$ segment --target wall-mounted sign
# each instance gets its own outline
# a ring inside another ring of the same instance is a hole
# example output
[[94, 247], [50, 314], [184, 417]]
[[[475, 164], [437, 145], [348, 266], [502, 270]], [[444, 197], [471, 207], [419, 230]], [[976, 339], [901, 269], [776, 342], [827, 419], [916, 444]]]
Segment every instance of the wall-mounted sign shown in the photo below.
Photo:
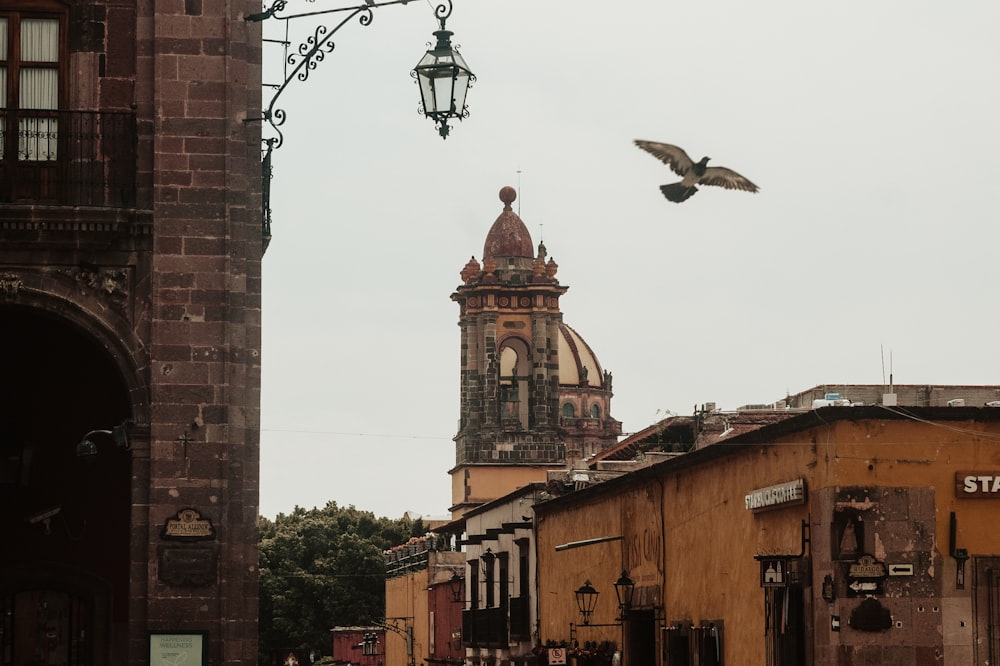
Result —
[[888, 576], [914, 576], [914, 564], [888, 564]]
[[956, 498], [1000, 498], [1000, 471], [961, 471], [956, 473]]
[[215, 539], [215, 530], [211, 520], [202, 518], [198, 511], [192, 508], [186, 508], [179, 510], [175, 516], [167, 519], [162, 530], [161, 536], [166, 539], [194, 540]]
[[879, 561], [873, 556], [869, 554], [864, 554], [856, 561], [851, 564], [848, 571], [848, 576], [852, 578], [884, 578], [886, 575], [886, 569], [885, 564]]
[[745, 497], [745, 508], [755, 513], [788, 506], [802, 504], [806, 502], [805, 481], [802, 477], [793, 481], [750, 491]]
[[788, 563], [787, 559], [781, 558], [764, 558], [760, 560], [760, 583], [761, 587], [783, 587], [787, 586], [788, 574]]
[[883, 593], [883, 582], [887, 574], [886, 565], [869, 554], [864, 554], [856, 561], [850, 564], [847, 574], [850, 581], [847, 585], [848, 596], [866, 596], [879, 595]]
[[161, 632], [155, 631], [149, 633], [149, 665], [158, 666], [203, 666], [208, 663], [207, 658], [208, 637], [207, 632]]
[[566, 648], [560, 647], [550, 647], [547, 651], [547, 663], [551, 666], [561, 666], [566, 664]]

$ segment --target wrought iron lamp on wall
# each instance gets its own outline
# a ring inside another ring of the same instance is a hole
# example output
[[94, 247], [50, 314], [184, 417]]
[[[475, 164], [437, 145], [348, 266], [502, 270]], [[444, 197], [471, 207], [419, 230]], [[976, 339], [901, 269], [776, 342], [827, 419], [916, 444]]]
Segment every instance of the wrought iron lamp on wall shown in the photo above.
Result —
[[458, 603], [462, 601], [465, 580], [465, 578], [455, 571], [448, 581], [449, 585], [449, 589], [452, 596], [452, 601]]
[[452, 47], [451, 38], [454, 33], [446, 29], [446, 20], [451, 11], [450, 2], [447, 6], [439, 5], [435, 12], [440, 22], [440, 30], [434, 32], [437, 42], [435, 47], [427, 51], [411, 73], [419, 84], [423, 114], [437, 123], [440, 136], [445, 140], [450, 130], [449, 120], [456, 119], [461, 120], [469, 115], [465, 102], [468, 90], [475, 77], [465, 62], [458, 50]]
[[[632, 604], [635, 586], [634, 581], [630, 578], [627, 570], [623, 570], [618, 579], [613, 583], [620, 613], [615, 623], [608, 625], [592, 625], [596, 626], [615, 626], [625, 621], [627, 613]], [[583, 625], [589, 625], [595, 609], [599, 593], [592, 585], [590, 580], [586, 580], [583, 586], [577, 589], [574, 593], [579, 611], [583, 620]]]
[[[461, 120], [469, 115], [465, 100], [469, 88], [476, 78], [451, 40], [454, 33], [446, 29], [446, 21], [452, 13], [452, 0], [443, 0], [433, 10], [441, 28], [434, 32], [437, 44], [427, 51], [410, 73], [419, 85], [422, 113], [435, 122], [442, 138], [446, 138], [450, 130], [449, 120]], [[286, 21], [330, 14], [341, 14], [346, 17], [334, 26], [321, 25], [285, 59], [287, 73], [283, 82], [273, 86], [275, 92], [258, 121], [267, 121], [276, 133], [276, 137], [263, 140], [269, 150], [282, 146], [283, 136], [279, 128], [286, 121], [286, 111], [276, 106], [278, 98], [293, 81], [306, 81], [311, 73], [335, 48], [334, 35], [356, 16], [362, 26], [369, 26], [374, 18], [374, 9], [391, 5], [408, 4], [411, 0], [389, 0], [382, 2], [367, 0], [362, 5], [300, 12], [288, 12], [288, 0], [274, 0], [266, 10], [245, 16], [245, 21], [258, 22], [273, 18]]]

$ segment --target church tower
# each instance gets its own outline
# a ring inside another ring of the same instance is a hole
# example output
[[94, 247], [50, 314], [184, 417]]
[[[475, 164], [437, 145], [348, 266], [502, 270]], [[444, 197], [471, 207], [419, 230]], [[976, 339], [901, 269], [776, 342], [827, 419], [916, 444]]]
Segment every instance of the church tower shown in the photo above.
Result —
[[452, 513], [457, 515], [532, 482], [545, 482], [548, 470], [565, 465], [568, 456], [589, 456], [615, 444], [622, 426], [610, 416], [611, 375], [602, 369], [589, 345], [564, 322], [558, 299], [569, 289], [556, 279], [557, 265], [540, 242], [536, 253], [528, 230], [511, 205], [517, 197], [514, 188], [503, 187], [499, 195], [504, 207], [486, 236], [481, 265], [473, 256], [461, 272], [462, 283], [451, 297], [460, 305], [461, 349], [461, 397], [459, 430], [456, 436], [456, 465], [452, 470]]

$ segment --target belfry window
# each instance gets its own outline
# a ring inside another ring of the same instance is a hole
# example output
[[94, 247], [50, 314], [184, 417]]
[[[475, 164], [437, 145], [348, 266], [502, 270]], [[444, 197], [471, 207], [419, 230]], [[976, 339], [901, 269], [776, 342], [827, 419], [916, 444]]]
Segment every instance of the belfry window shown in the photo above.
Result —
[[499, 377], [499, 393], [498, 398], [500, 413], [500, 419], [505, 429], [528, 429], [529, 400], [528, 395], [529, 390], [528, 377], [530, 370], [527, 347], [521, 340], [514, 338], [505, 341], [500, 352]]

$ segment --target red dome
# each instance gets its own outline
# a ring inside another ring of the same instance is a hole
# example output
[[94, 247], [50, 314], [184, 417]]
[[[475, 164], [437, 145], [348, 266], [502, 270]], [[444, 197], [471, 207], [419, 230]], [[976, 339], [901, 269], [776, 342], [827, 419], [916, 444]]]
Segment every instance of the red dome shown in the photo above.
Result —
[[500, 190], [499, 197], [504, 204], [504, 209], [495, 221], [488, 234], [484, 245], [483, 258], [508, 257], [534, 257], [533, 244], [527, 228], [519, 217], [511, 208], [511, 204], [516, 198], [516, 192], [512, 187], [506, 186]]

